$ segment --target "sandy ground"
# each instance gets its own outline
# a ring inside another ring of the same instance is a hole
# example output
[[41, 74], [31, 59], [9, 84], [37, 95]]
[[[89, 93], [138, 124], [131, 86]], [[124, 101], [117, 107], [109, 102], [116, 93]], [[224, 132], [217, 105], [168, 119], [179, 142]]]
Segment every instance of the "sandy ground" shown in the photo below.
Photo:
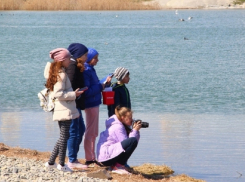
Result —
[[150, 3], [155, 3], [159, 4], [161, 8], [165, 9], [204, 9], [215, 8], [219, 9], [224, 8], [245, 8], [245, 5], [233, 5], [233, 1], [235, 0], [154, 0]]

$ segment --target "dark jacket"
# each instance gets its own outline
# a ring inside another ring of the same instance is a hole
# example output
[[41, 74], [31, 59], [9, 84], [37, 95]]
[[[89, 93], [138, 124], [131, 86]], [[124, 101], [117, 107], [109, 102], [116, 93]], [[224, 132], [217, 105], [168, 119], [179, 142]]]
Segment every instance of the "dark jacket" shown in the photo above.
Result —
[[126, 107], [131, 109], [131, 105], [130, 96], [129, 92], [126, 86], [124, 85], [126, 84], [119, 84], [117, 83], [112, 86], [113, 87], [113, 91], [115, 91], [114, 102], [114, 104], [113, 105], [109, 105], [108, 108], [108, 116], [111, 117], [114, 113], [115, 115], [115, 110], [116, 106], [120, 105], [122, 107]]
[[94, 67], [86, 63], [85, 64], [86, 68], [84, 72], [84, 80], [85, 86], [89, 87], [87, 88], [89, 89], [85, 91], [85, 108], [89, 108], [99, 106], [101, 103], [101, 93], [103, 88], [98, 78], [95, 70]]
[[[69, 78], [72, 85], [73, 90], [75, 91], [77, 88], [81, 88], [85, 87], [84, 80], [83, 72], [80, 72], [80, 71], [77, 67], [75, 59], [66, 69], [65, 71]], [[85, 93], [83, 93], [79, 99], [76, 99], [76, 105], [78, 109], [84, 110], [85, 108]]]

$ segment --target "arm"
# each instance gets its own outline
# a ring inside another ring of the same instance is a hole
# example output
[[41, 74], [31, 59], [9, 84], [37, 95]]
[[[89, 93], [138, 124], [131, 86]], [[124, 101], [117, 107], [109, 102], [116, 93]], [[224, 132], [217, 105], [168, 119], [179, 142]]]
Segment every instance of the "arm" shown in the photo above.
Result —
[[75, 86], [75, 78], [76, 66], [76, 62], [74, 61], [72, 61], [68, 67], [65, 69], [67, 70], [65, 70], [68, 77], [72, 85], [74, 91], [76, 88], [74, 88]]
[[88, 89], [87, 91], [86, 89], [85, 95], [88, 97], [95, 95], [99, 93], [103, 90], [103, 88], [102, 83], [101, 85], [98, 80], [98, 83], [98, 84], [91, 85], [91, 82], [92, 74], [89, 70], [85, 70], [87, 71], [84, 71], [84, 83], [86, 87], [87, 85]]
[[136, 137], [136, 138], [139, 142], [140, 136], [140, 132], [134, 129], [130, 132], [129, 137]]
[[114, 131], [113, 134], [117, 140], [117, 142], [121, 142], [126, 139], [128, 138], [127, 133], [123, 125], [116, 124], [116, 125], [111, 126], [111, 130]]
[[68, 79], [67, 75], [63, 72], [59, 73], [60, 77], [58, 81], [54, 86], [54, 91], [53, 89], [54, 96], [56, 99], [61, 100], [75, 100], [76, 98], [76, 94], [72, 89], [71, 87], [66, 90], [65, 91], [66, 87], [65, 89], [67, 79]]
[[[114, 100], [113, 109], [115, 110], [116, 106], [120, 105], [121, 103], [120, 99], [121, 101], [120, 97], [120, 93], [118, 89], [113, 90], [115, 91]], [[115, 112], [116, 111], [114, 111], [114, 112]]]

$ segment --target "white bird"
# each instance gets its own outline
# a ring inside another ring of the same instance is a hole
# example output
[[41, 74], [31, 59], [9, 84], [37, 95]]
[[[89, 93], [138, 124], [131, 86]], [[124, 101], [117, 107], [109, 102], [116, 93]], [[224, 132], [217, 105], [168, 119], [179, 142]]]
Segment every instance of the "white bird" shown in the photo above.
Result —
[[190, 20], [194, 17], [189, 16], [191, 17], [188, 17], [188, 20]]
[[176, 16], [178, 14], [178, 10], [176, 10], [175, 12]]

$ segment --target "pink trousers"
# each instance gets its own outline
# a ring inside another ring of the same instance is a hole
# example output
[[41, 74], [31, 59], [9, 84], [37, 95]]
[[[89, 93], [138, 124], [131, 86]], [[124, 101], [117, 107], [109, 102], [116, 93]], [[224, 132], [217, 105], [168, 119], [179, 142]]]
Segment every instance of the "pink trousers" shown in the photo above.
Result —
[[95, 149], [95, 142], [96, 138], [98, 135], [99, 114], [99, 106], [94, 107], [85, 109], [86, 119], [86, 126], [84, 142], [85, 157], [86, 161], [91, 161], [96, 160]]

